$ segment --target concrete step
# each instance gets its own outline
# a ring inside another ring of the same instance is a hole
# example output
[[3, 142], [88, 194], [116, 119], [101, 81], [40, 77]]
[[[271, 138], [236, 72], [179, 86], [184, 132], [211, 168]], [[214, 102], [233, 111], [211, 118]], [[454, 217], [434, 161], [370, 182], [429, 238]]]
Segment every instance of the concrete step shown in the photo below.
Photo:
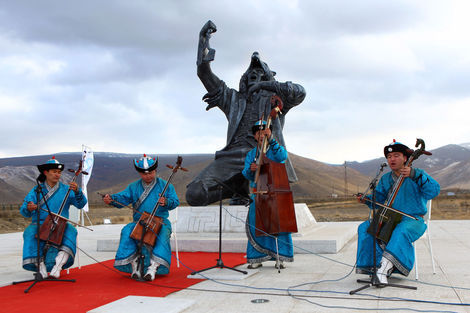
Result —
[[[326, 223], [316, 223], [316, 225], [304, 229], [302, 233], [293, 234], [294, 249], [294, 253], [298, 254], [309, 253], [317, 253], [334, 254], [339, 252], [348, 241], [355, 237], [359, 223], [360, 222]], [[196, 251], [211, 252], [217, 252], [219, 248], [219, 234], [212, 232], [207, 232], [203, 233], [177, 233], [173, 233], [171, 240], [172, 251], [175, 251], [176, 241], [177, 238], [179, 251], [185, 251], [192, 252]], [[238, 233], [231, 232], [222, 234], [222, 252], [246, 252], [247, 238], [245, 233]], [[101, 239], [97, 240], [97, 251], [106, 252], [117, 251], [119, 239]]]

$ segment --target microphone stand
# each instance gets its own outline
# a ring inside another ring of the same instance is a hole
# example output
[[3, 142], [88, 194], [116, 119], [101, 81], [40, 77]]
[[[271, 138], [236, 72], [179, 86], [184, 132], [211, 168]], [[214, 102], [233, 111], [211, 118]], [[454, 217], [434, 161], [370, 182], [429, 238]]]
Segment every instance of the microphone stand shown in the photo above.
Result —
[[[28, 293], [31, 288], [37, 283], [43, 281], [71, 282], [75, 282], [75, 279], [70, 279], [66, 280], [62, 279], [54, 279], [47, 277], [42, 277], [39, 269], [41, 260], [40, 253], [40, 206], [39, 208], [40, 197], [41, 193], [43, 196], [44, 202], [49, 213], [51, 212], [47, 203], [47, 201], [44, 196], [42, 188], [38, 179], [36, 179], [37, 185], [35, 189], [36, 193], [36, 202], [38, 206], [36, 210], [36, 235], [37, 251], [36, 264], [37, 268], [34, 274], [34, 279], [27, 280], [21, 281], [16, 281], [12, 283], [14, 285], [27, 282], [33, 282], [28, 288], [24, 290], [24, 293]], [[46, 251], [43, 256], [45, 262], [46, 256]]]
[[[403, 285], [390, 283], [384, 284], [379, 281], [377, 274], [377, 263], [376, 259], [377, 249], [377, 231], [378, 225], [376, 222], [374, 225], [374, 231], [373, 242], [373, 262], [372, 275], [370, 280], [366, 280], [358, 279], [357, 282], [359, 283], [363, 283], [367, 284], [348, 293], [352, 295], [367, 288], [374, 286], [379, 288], [388, 287], [386, 286], [394, 287], [417, 290], [417, 287]], [[372, 190], [372, 211], [371, 222], [373, 221], [376, 213], [376, 187], [378, 178], [386, 165], [386, 163], [383, 163], [377, 173], [375, 178], [371, 182], [366, 192], [362, 195], [361, 199], [364, 197], [368, 190]]]
[[235, 268], [224, 265], [223, 261], [222, 260], [222, 211], [223, 189], [224, 187], [228, 189], [234, 193], [235, 194], [240, 196], [246, 200], [248, 200], [247, 198], [239, 194], [229, 187], [224, 183], [215, 178], [213, 179], [218, 183], [219, 197], [219, 249], [218, 254], [219, 252], [219, 257], [217, 260], [216, 265], [197, 271], [192, 272], [191, 275], [193, 275], [215, 268], [225, 268], [245, 274], [247, 274], [247, 271], [240, 270]]

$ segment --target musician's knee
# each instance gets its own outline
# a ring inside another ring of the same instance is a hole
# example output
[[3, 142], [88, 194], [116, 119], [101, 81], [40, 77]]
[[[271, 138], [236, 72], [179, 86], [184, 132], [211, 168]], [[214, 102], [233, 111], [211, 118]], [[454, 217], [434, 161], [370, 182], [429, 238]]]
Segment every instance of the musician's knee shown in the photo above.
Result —
[[370, 223], [368, 220], [362, 223], [358, 226], [358, 233], [366, 233], [368, 228], [369, 228]]

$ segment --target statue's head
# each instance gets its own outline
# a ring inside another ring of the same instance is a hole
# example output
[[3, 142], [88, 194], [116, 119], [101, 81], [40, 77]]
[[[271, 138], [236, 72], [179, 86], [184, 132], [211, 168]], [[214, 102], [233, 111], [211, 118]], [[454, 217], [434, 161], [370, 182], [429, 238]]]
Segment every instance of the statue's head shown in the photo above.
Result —
[[274, 76], [277, 74], [275, 72], [270, 70], [267, 64], [261, 61], [258, 52], [254, 52], [252, 55], [250, 64], [246, 72], [242, 75], [239, 86], [239, 93], [246, 93], [251, 85], [258, 82], [263, 81], [273, 81], [275, 80]]

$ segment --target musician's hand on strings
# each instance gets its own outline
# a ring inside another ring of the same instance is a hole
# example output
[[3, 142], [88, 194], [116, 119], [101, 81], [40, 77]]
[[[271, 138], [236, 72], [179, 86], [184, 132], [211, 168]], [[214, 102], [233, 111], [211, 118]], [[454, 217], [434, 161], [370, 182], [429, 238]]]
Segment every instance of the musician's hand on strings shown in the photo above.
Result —
[[250, 166], [250, 171], [255, 172], [257, 169], [257, 164], [255, 163], [251, 163]]
[[268, 128], [263, 131], [265, 136], [267, 136], [268, 140], [271, 138], [272, 134], [271, 130], [272, 129]]
[[109, 194], [107, 194], [102, 198], [105, 203], [109, 205], [113, 200]]
[[75, 192], [78, 192], [78, 185], [77, 183], [72, 181], [69, 185], [71, 190]]
[[30, 212], [31, 212], [37, 209], [37, 205], [30, 201], [29, 203], [28, 201], [27, 208]]
[[259, 132], [259, 140], [261, 141], [265, 138], [263, 137], [267, 137], [268, 141], [271, 137], [272, 133], [270, 129], [268, 127], [267, 129], [261, 130]]
[[164, 197], [160, 197], [158, 201], [158, 204], [161, 206], [165, 206], [166, 204], [166, 198]]
[[402, 177], [410, 177], [411, 171], [411, 167], [402, 167], [404, 168], [400, 169], [400, 174], [404, 176]]

